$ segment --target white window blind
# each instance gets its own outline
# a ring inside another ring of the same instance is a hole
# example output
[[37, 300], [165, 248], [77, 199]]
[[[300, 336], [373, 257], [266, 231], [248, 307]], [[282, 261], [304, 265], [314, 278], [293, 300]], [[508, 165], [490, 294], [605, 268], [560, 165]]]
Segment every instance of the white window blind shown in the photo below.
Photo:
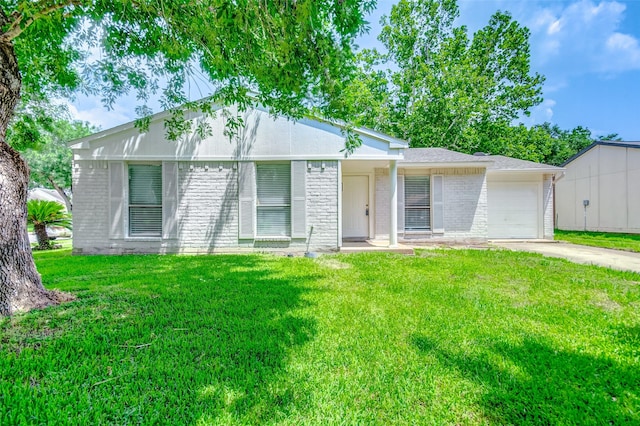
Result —
[[257, 164], [256, 169], [257, 203], [257, 235], [263, 237], [291, 236], [291, 167], [288, 162], [287, 164]]
[[404, 179], [405, 230], [412, 231], [431, 230], [430, 188], [430, 181], [428, 176], [405, 176]]
[[158, 237], [162, 236], [162, 166], [158, 165], [129, 165], [128, 169], [129, 175], [129, 235], [134, 236], [147, 236]]

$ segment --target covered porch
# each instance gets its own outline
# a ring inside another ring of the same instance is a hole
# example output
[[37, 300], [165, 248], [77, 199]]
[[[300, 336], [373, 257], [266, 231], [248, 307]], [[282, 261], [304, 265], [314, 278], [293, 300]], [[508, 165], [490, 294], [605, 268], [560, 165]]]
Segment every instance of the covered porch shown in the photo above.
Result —
[[[341, 162], [340, 180], [339, 213], [339, 232], [341, 236], [340, 247], [351, 248], [366, 247], [374, 250], [378, 247], [391, 248], [398, 248], [398, 159], [388, 160], [345, 160]], [[384, 198], [379, 196], [380, 191], [386, 191]]]

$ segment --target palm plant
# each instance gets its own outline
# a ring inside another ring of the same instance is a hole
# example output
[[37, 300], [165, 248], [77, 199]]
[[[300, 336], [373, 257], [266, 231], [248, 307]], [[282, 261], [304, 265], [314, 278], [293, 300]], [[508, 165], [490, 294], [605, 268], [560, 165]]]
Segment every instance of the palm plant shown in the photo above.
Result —
[[71, 230], [71, 216], [64, 211], [64, 206], [54, 201], [36, 200], [31, 200], [27, 202], [27, 211], [28, 209], [27, 222], [33, 224], [38, 244], [37, 250], [47, 250], [52, 248], [49, 237], [47, 233], [46, 227], [51, 225], [60, 226]]

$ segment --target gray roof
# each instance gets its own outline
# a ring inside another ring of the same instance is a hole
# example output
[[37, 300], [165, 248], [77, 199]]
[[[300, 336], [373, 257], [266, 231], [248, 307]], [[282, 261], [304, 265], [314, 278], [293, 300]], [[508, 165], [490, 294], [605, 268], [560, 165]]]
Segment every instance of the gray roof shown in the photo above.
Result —
[[485, 156], [475, 156], [457, 152], [442, 148], [409, 148], [404, 151], [404, 160], [399, 161], [399, 163], [451, 163], [474, 162], [486, 163], [491, 161]]
[[599, 145], [610, 146], [628, 148], [640, 148], [640, 141], [596, 141], [591, 144], [580, 151], [568, 159], [563, 165], [564, 166], [571, 162], [593, 148], [594, 147]]
[[404, 151], [404, 159], [398, 163], [410, 163], [414, 164], [421, 163], [476, 163], [481, 167], [487, 167], [488, 170], [497, 171], [552, 170], [562, 170], [562, 168], [544, 164], [498, 155], [471, 155], [457, 152], [442, 148], [409, 148]]
[[489, 170], [499, 170], [506, 171], [511, 170], [515, 171], [522, 170], [550, 170], [548, 169], [557, 170], [562, 170], [562, 168], [546, 164], [533, 162], [500, 155], [488, 155], [483, 157], [494, 161], [493, 165], [489, 166]]

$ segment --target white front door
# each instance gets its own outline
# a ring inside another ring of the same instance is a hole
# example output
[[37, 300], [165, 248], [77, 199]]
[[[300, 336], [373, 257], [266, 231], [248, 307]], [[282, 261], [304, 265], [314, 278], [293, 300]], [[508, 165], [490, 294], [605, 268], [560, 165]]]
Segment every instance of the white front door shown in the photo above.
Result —
[[369, 236], [369, 176], [343, 176], [342, 211], [342, 216], [343, 238], [350, 239], [367, 239]]

